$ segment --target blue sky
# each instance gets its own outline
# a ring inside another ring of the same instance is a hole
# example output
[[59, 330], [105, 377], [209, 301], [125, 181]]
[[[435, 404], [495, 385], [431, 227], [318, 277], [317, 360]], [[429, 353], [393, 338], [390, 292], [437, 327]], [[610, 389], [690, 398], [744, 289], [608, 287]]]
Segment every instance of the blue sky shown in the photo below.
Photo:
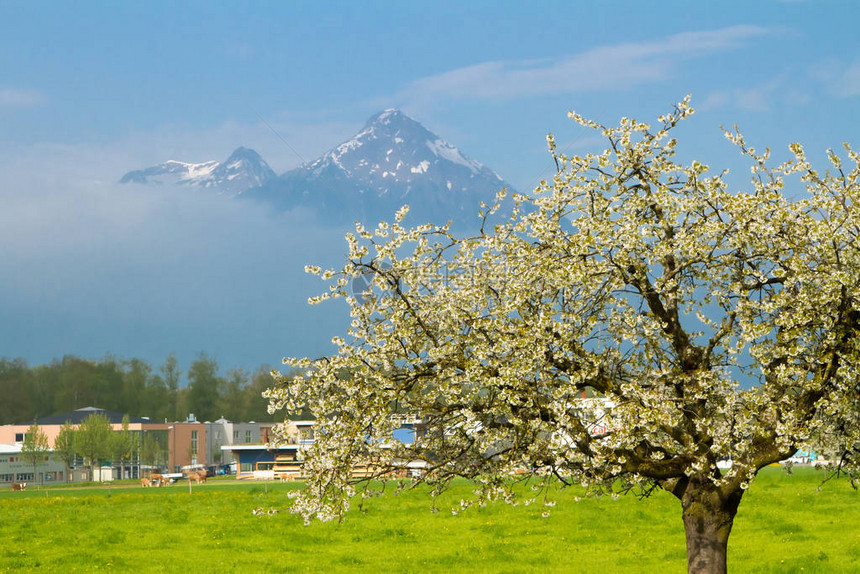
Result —
[[[627, 115], [650, 121], [690, 92], [697, 114], [682, 128], [682, 155], [719, 167], [732, 164], [736, 154], [717, 129], [737, 123], [753, 145], [774, 147], [778, 158], [792, 140], [804, 143], [813, 159], [845, 141], [857, 143], [860, 90], [860, 44], [856, 32], [860, 4], [846, 1], [662, 2], [368, 2], [94, 3], [0, 2], [0, 357], [23, 357], [35, 364], [69, 353], [97, 358], [108, 352], [158, 363], [172, 350], [187, 364], [199, 350], [211, 353], [226, 367], [276, 364], [283, 355], [322, 354], [343, 321], [303, 305], [318, 287], [298, 272], [305, 263], [335, 262], [344, 249], [337, 237], [296, 217], [277, 217], [253, 207], [164, 191], [130, 192], [114, 185], [124, 172], [171, 159], [192, 161], [223, 160], [238, 145], [254, 148], [280, 173], [312, 159], [354, 134], [372, 113], [396, 106], [526, 191], [551, 169], [544, 136], [552, 130], [562, 148], [574, 153], [600, 150], [600, 142], [565, 119], [570, 108], [607, 124]], [[268, 128], [270, 124], [298, 153], [294, 153]]]

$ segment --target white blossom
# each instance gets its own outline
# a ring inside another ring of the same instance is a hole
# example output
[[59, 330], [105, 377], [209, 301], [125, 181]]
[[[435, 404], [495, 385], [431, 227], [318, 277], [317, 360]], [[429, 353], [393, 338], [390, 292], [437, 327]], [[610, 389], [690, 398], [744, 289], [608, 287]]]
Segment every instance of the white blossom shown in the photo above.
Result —
[[[429, 470], [418, 479], [440, 494], [455, 476], [476, 480], [476, 500], [520, 501], [509, 488], [526, 475], [540, 491], [551, 481], [583, 485], [588, 496], [659, 487], [674, 493], [683, 504], [709, 493], [743, 493], [760, 468], [786, 458], [808, 441], [817, 441], [856, 464], [860, 432], [857, 361], [860, 356], [860, 156], [846, 145], [844, 158], [827, 151], [834, 173], [813, 170], [800, 144], [791, 144], [792, 160], [770, 168], [769, 149], [759, 154], [735, 129], [724, 134], [752, 164], [749, 189], [730, 192], [725, 171], [713, 171], [704, 162], [678, 163], [672, 129], [692, 113], [688, 98], [660, 118], [654, 132], [648, 124], [624, 117], [618, 127], [605, 127], [571, 112], [571, 119], [606, 136], [609, 146], [600, 153], [568, 157], [547, 137], [560, 171], [529, 194], [517, 194], [488, 208], [481, 234], [457, 238], [447, 226], [401, 227], [406, 208], [371, 232], [360, 224], [347, 236], [348, 258], [342, 270], [323, 273], [331, 288], [312, 302], [341, 297], [350, 306], [351, 322], [347, 335], [333, 338], [339, 352], [320, 360], [288, 359], [287, 364], [303, 370], [303, 377], [279, 376], [267, 394], [271, 408], [295, 412], [307, 407], [324, 429], [306, 455], [307, 488], [296, 497], [295, 511], [325, 520], [342, 516], [354, 491], [353, 465], [364, 465], [382, 480], [403, 460], [424, 460]], [[402, 445], [389, 440], [402, 412], [422, 419], [413, 445]], [[370, 271], [380, 292], [364, 299], [349, 292], [351, 280]], [[731, 457], [733, 466], [720, 474], [716, 462]], [[582, 398], [583, 392], [600, 398], [602, 405]], [[464, 499], [453, 515], [472, 504]]]

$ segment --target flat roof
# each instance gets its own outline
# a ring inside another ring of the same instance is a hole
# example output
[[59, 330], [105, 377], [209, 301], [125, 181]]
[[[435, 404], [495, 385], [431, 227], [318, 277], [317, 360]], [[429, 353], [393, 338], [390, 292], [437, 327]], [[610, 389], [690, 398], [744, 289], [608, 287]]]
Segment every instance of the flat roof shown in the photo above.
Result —
[[[48, 416], [40, 418], [35, 421], [39, 426], [54, 425], [61, 425], [68, 421], [69, 422], [76, 425], [81, 423], [91, 415], [96, 413], [103, 414], [107, 417], [111, 424], [120, 424], [125, 414], [94, 407], [86, 407], [72, 411]], [[129, 424], [153, 423], [150, 419], [129, 415]], [[30, 421], [25, 423], [20, 423], [15, 426], [22, 426], [31, 424]]]
[[226, 451], [243, 451], [266, 450], [270, 450], [274, 451], [279, 450], [294, 450], [300, 447], [310, 445], [294, 444], [287, 444], [276, 446], [269, 446], [265, 444], [247, 444], [243, 445], [227, 445], [221, 446], [221, 450]]

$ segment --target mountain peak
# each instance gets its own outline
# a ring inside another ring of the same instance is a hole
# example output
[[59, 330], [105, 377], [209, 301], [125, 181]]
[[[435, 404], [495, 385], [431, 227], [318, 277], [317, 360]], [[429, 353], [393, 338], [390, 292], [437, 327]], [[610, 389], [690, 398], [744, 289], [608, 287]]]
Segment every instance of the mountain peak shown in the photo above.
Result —
[[370, 117], [367, 121], [362, 131], [352, 139], [358, 138], [369, 132], [393, 133], [399, 130], [407, 130], [410, 132], [418, 132], [423, 136], [430, 133], [424, 126], [397, 108], [389, 108], [378, 113]]
[[417, 122], [396, 108], [388, 108], [370, 117], [366, 123], [365, 128], [375, 125], [386, 125], [406, 121], [414, 123], [418, 123]]
[[231, 160], [238, 159], [247, 159], [251, 161], [262, 161], [261, 157], [255, 150], [241, 146], [233, 151], [228, 159], [225, 163], [229, 163]]
[[309, 164], [284, 174], [277, 183], [260, 194], [277, 204], [287, 206], [306, 205], [323, 209], [328, 218], [390, 219], [402, 204], [408, 203], [414, 216], [423, 220], [473, 219], [478, 212], [480, 201], [492, 202], [496, 192], [507, 184], [496, 173], [466, 156], [453, 146], [396, 108], [390, 108], [371, 116], [360, 132]]
[[201, 163], [189, 163], [173, 160], [169, 160], [161, 164], [140, 170], [128, 172], [121, 178], [120, 183], [139, 183], [174, 184], [216, 189], [220, 193], [232, 196], [238, 195], [252, 188], [261, 186], [277, 177], [268, 165], [255, 150], [241, 146], [234, 150], [228, 159], [223, 162], [212, 161]]

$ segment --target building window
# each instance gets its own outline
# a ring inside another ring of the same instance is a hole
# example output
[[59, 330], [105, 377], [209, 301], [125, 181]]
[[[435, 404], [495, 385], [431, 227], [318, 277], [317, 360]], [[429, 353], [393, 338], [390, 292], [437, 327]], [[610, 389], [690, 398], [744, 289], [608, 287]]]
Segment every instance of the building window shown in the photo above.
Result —
[[239, 438], [239, 430], [234, 430], [233, 432], [233, 436], [234, 442], [238, 442]]
[[15, 433], [15, 442], [24, 442], [26, 434], [27, 433]]
[[13, 480], [13, 474], [0, 474], [0, 482], [12, 482]]
[[240, 465], [240, 471], [243, 472], [251, 472], [252, 470], [252, 464], [249, 462], [242, 462]]
[[246, 430], [245, 433], [245, 441], [247, 444], [251, 443], [251, 437], [252, 431], [250, 430]]
[[33, 473], [18, 473], [16, 476], [16, 480], [19, 482], [29, 481], [33, 481], [34, 477]]
[[198, 431], [194, 430], [192, 431], [191, 432], [191, 450], [192, 454], [193, 454], [197, 453], [198, 449]]
[[302, 443], [313, 442], [314, 440], [314, 433], [313, 428], [309, 427], [300, 427], [299, 431], [300, 435], [300, 440]]

